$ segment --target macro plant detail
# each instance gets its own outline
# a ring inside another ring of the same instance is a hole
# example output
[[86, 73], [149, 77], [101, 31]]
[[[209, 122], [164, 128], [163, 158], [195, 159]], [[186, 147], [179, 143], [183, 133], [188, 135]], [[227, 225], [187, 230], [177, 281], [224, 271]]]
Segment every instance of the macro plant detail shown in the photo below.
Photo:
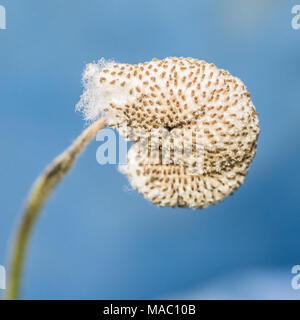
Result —
[[56, 186], [72, 168], [77, 158], [84, 150], [87, 145], [106, 124], [117, 129], [124, 138], [134, 142], [128, 153], [127, 163], [119, 168], [127, 175], [130, 182], [135, 189], [144, 195], [146, 199], [159, 206], [195, 208], [203, 208], [221, 201], [239, 187], [243, 182], [256, 152], [256, 144], [259, 133], [258, 117], [248, 92], [243, 82], [226, 71], [206, 62], [191, 58], [176, 58], [172, 57], [133, 65], [101, 60], [97, 63], [87, 65], [83, 75], [84, 91], [76, 108], [83, 112], [85, 120], [92, 122], [75, 141], [72, 145], [68, 148], [51, 163], [35, 182], [28, 196], [12, 249], [10, 270], [7, 295], [8, 300], [19, 298], [22, 271], [28, 242], [34, 225], [42, 208]]
[[41, 210], [57, 185], [73, 167], [78, 157], [84, 150], [88, 144], [105, 125], [105, 119], [101, 118], [84, 130], [79, 136], [65, 151], [55, 158], [52, 162], [37, 179], [33, 185], [27, 198], [11, 251], [9, 275], [7, 292], [6, 293], [6, 298], [12, 300], [18, 299], [20, 294], [20, 285], [24, 261], [28, 243], [35, 223], [36, 222]]
[[[102, 61], [88, 65], [83, 76], [85, 90], [76, 109], [83, 111], [86, 120], [92, 121], [104, 115], [109, 125], [117, 128], [119, 132], [125, 139], [135, 141], [129, 152], [127, 165], [121, 166], [121, 171], [128, 175], [130, 183], [150, 201], [160, 206], [203, 208], [223, 200], [242, 184], [255, 153], [259, 130], [258, 117], [248, 92], [243, 82], [226, 71], [206, 62], [191, 58], [172, 58], [160, 60], [155, 59], [151, 61], [134, 65]], [[169, 152], [167, 158], [162, 150], [168, 148]], [[170, 132], [170, 137], [165, 133]]]

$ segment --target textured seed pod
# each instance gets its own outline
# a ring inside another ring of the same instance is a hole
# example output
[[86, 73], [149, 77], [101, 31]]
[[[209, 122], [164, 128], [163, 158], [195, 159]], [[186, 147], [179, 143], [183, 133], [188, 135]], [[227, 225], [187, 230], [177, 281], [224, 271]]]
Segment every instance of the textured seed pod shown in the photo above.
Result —
[[[135, 141], [128, 154], [128, 163], [121, 170], [128, 175], [131, 184], [149, 200], [161, 206], [174, 206], [202, 208], [222, 200], [241, 185], [256, 151], [256, 143], [259, 133], [258, 116], [243, 82], [229, 73], [203, 61], [191, 58], [168, 58], [161, 60], [154, 59], [150, 62], [133, 65], [102, 61], [97, 64], [88, 65], [84, 75], [85, 91], [78, 106], [84, 113], [87, 120], [95, 120], [101, 115], [106, 116], [110, 125], [115, 126], [126, 139]], [[154, 140], [158, 141], [153, 153], [151, 147]], [[164, 147], [171, 151], [164, 157]]]
[[248, 169], [256, 150], [255, 145], [246, 159], [233, 166], [224, 167], [221, 173], [202, 174], [188, 173], [189, 168], [182, 165], [173, 165], [155, 164], [149, 163], [149, 157], [146, 149], [137, 142], [135, 142], [128, 152], [128, 163], [120, 168], [123, 173], [127, 174], [132, 186], [145, 196], [150, 201], [160, 206], [164, 206], [196, 208], [203, 208], [221, 201], [227, 196], [232, 194], [243, 182]]

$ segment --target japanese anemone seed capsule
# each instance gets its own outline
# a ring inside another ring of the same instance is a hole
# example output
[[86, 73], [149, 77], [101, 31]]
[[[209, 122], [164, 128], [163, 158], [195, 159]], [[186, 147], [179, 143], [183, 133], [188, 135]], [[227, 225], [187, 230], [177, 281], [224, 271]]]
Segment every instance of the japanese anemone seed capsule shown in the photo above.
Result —
[[115, 126], [123, 137], [134, 142], [128, 153], [128, 162], [120, 169], [128, 176], [130, 183], [150, 201], [160, 206], [202, 208], [223, 200], [242, 184], [255, 153], [259, 130], [258, 116], [243, 82], [229, 73], [211, 64], [191, 58], [171, 58], [160, 60], [154, 59], [150, 62], [134, 65], [101, 61], [96, 64], [88, 64], [83, 77], [85, 90], [77, 107], [83, 111], [87, 120], [94, 120], [102, 116], [107, 117], [109, 125]]

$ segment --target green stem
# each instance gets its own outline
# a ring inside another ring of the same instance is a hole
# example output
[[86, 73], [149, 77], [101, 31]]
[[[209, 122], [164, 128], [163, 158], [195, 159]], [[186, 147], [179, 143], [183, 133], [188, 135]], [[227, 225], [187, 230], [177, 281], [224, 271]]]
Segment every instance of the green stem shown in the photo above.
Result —
[[81, 135], [74, 141], [72, 145], [56, 158], [53, 161], [47, 169], [38, 177], [29, 194], [22, 216], [20, 224], [17, 230], [16, 236], [13, 244], [10, 265], [8, 284], [6, 295], [6, 299], [11, 300], [19, 299], [20, 289], [20, 285], [25, 256], [28, 243], [32, 230], [42, 208], [48, 198], [56, 186], [71, 169], [74, 164], [76, 159], [82, 152], [90, 141], [94, 138], [98, 131], [102, 129], [105, 125], [106, 121], [103, 117], [85, 129]]

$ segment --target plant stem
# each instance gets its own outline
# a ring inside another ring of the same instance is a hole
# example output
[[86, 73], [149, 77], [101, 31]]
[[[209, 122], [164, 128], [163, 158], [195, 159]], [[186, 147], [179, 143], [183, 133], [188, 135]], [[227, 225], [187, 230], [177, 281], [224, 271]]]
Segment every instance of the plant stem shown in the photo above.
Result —
[[89, 142], [94, 138], [98, 131], [102, 129], [105, 125], [106, 121], [103, 117], [85, 129], [79, 137], [74, 141], [70, 147], [57, 157], [53, 161], [37, 179], [32, 188], [27, 199], [26, 205], [22, 214], [21, 221], [17, 230], [12, 249], [7, 292], [6, 295], [6, 299], [11, 300], [19, 299], [21, 276], [29, 238], [31, 234], [34, 225], [44, 204], [56, 186], [71, 169], [77, 158], [83, 151]]

